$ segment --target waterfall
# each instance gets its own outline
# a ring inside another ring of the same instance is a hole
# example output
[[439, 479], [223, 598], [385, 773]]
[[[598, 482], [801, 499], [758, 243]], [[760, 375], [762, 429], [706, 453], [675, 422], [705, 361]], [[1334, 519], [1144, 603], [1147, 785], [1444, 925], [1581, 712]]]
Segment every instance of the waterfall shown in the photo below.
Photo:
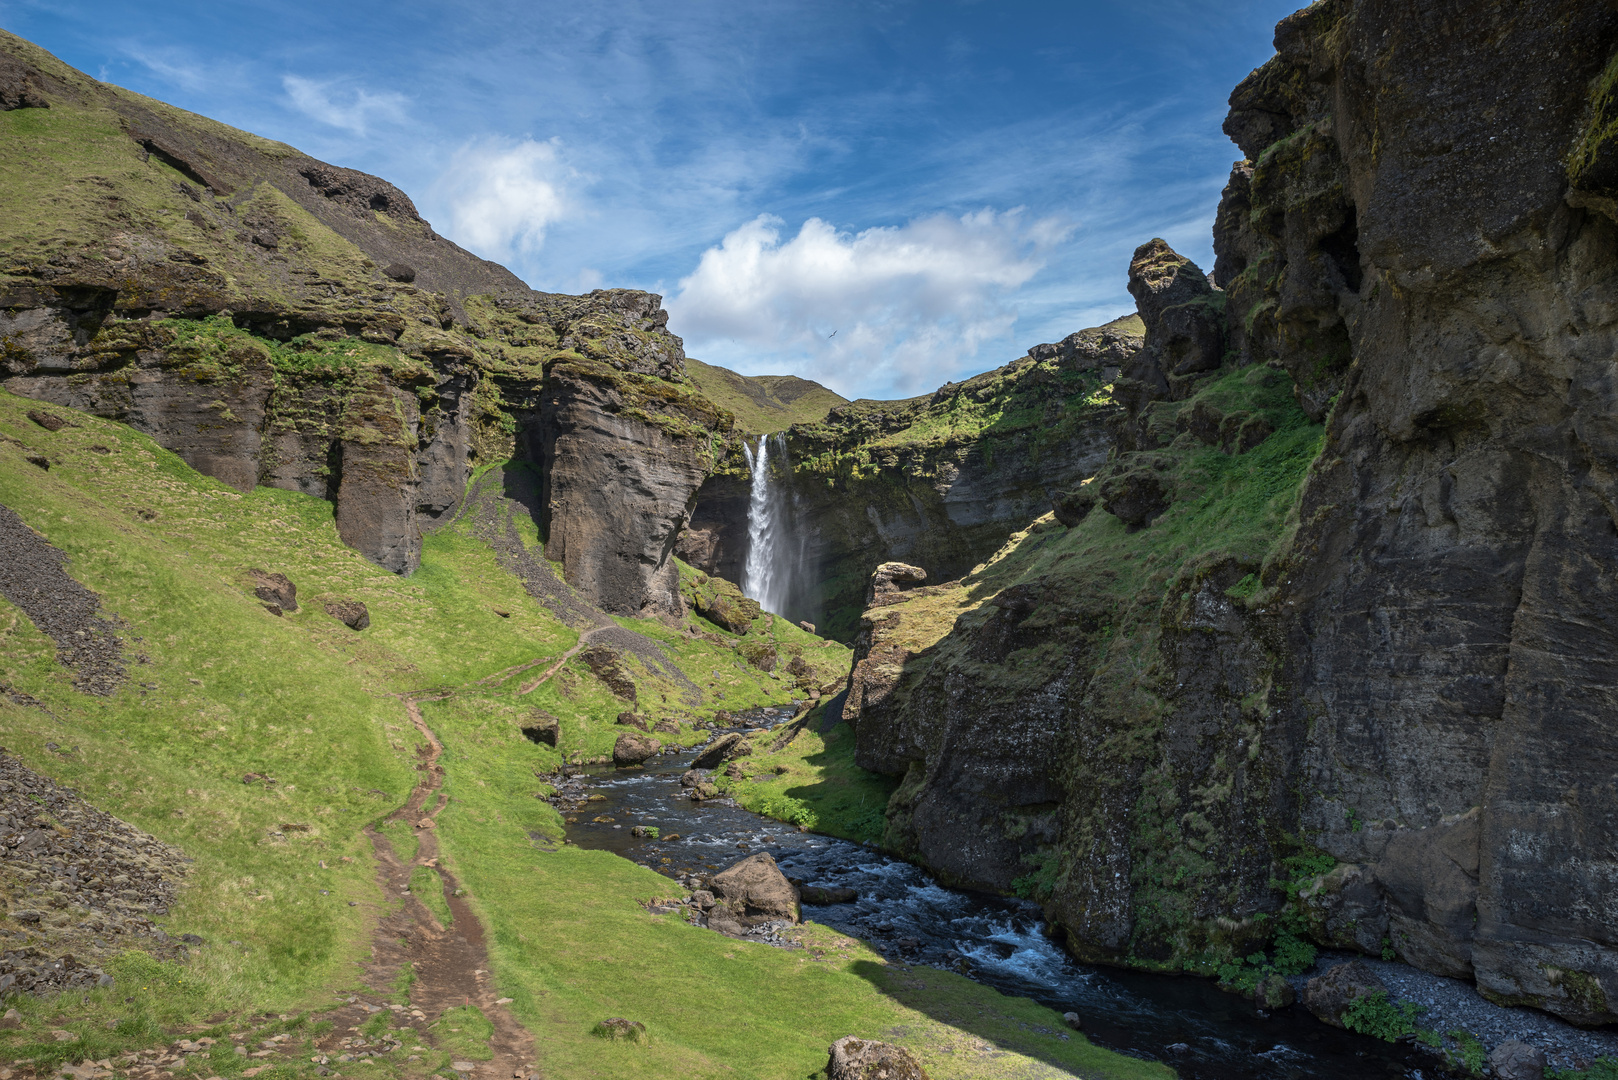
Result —
[[784, 461], [786, 450], [784, 433], [773, 436], [761, 436], [755, 448], [744, 443], [743, 448], [750, 471], [750, 492], [748, 514], [749, 545], [743, 572], [742, 590], [767, 611], [785, 616], [802, 560], [803, 542], [792, 520], [788, 494], [781, 485], [771, 484], [769, 468], [772, 455]]

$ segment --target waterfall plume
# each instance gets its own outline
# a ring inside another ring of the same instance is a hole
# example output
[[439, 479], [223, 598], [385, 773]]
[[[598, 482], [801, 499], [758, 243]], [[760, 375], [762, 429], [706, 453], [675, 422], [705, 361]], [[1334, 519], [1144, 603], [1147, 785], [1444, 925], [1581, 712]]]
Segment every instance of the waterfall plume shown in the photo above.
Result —
[[803, 538], [792, 519], [790, 495], [781, 484], [771, 483], [770, 468], [771, 458], [786, 462], [785, 434], [761, 436], [755, 448], [742, 443], [750, 473], [750, 492], [747, 524], [749, 544], [743, 571], [742, 589], [767, 611], [786, 616], [788, 603], [792, 602], [803, 559]]

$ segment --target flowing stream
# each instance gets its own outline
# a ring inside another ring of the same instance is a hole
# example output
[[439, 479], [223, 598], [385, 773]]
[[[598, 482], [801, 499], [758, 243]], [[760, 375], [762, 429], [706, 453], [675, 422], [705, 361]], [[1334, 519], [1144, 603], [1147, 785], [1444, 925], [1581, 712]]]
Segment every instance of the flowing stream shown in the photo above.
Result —
[[[754, 852], [769, 851], [787, 875], [813, 885], [851, 887], [859, 892], [853, 903], [804, 907], [804, 917], [865, 940], [891, 960], [953, 969], [994, 988], [1082, 1015], [1083, 1030], [1092, 1040], [1128, 1054], [1167, 1062], [1186, 1080], [1348, 1080], [1401, 1077], [1417, 1080], [1445, 1075], [1432, 1058], [1409, 1046], [1388, 1044], [1328, 1027], [1298, 1006], [1267, 1015], [1239, 997], [1220, 992], [1210, 980], [1181, 976], [1158, 976], [1077, 963], [1047, 936], [1036, 904], [946, 888], [918, 868], [852, 842], [814, 834], [744, 811], [727, 800], [693, 803], [678, 783], [696, 752], [687, 750], [652, 758], [639, 770], [586, 769], [572, 774], [590, 793], [605, 796], [567, 828], [567, 838], [581, 847], [608, 850], [673, 876], [683, 872], [713, 873]], [[771, 727], [791, 717], [792, 708], [765, 708], [742, 715], [752, 726]], [[632, 836], [634, 825], [654, 826], [681, 838], [671, 842]]]

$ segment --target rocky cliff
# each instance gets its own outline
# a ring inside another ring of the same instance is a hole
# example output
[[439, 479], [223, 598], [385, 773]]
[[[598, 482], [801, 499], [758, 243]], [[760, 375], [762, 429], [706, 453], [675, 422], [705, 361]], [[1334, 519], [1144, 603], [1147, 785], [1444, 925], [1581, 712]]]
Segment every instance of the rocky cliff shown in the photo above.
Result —
[[1614, 106], [1618, 13], [1604, 4], [1323, 0], [1278, 25], [1275, 57], [1235, 89], [1226, 128], [1242, 151], [1218, 211], [1214, 282], [1157, 242], [1137, 251], [1130, 284], [1147, 327], [1145, 348], [1122, 372], [1115, 457], [1061, 524], [1042, 521], [955, 589], [932, 586], [867, 611], [858, 734], [863, 763], [905, 777], [890, 811], [889, 841], [960, 881], [1038, 895], [1081, 957], [1210, 973], [1239, 988], [1293, 961], [1309, 942], [1377, 952], [1475, 982], [1484, 993], [1593, 1025], [1618, 1021], [1617, 855], [1612, 617], [1618, 544], [1612, 366], [1618, 305]]
[[669, 551], [710, 462], [709, 444], [731, 421], [691, 384], [658, 297], [619, 289], [573, 297], [533, 292], [504, 268], [476, 257], [435, 233], [403, 192], [376, 177], [319, 162], [294, 150], [90, 79], [14, 36], [0, 33], [0, 252], [0, 384], [12, 392], [122, 420], [149, 434], [192, 466], [241, 491], [262, 483], [331, 499], [342, 538], [370, 559], [405, 574], [418, 563], [421, 532], [455, 508], [475, 467], [517, 455], [546, 477], [546, 500], [540, 510], [552, 554], [586, 596], [613, 612], [671, 610], [679, 604]]
[[[918, 398], [900, 401], [860, 400], [835, 407], [822, 422], [793, 424], [772, 464], [772, 482], [784, 486], [802, 553], [801, 585], [783, 615], [816, 622], [822, 632], [846, 641], [854, 638], [867, 578], [880, 563], [897, 559], [921, 565], [937, 580], [956, 578], [993, 553], [1011, 533], [1050, 508], [1053, 494], [1074, 488], [1095, 472], [1110, 450], [1109, 426], [1118, 412], [1107, 387], [1140, 345], [1141, 324], [1131, 316], [1030, 349], [1026, 357]], [[734, 446], [700, 492], [692, 520], [693, 540], [682, 551], [705, 570], [736, 580], [747, 554], [748, 472], [739, 448]]]

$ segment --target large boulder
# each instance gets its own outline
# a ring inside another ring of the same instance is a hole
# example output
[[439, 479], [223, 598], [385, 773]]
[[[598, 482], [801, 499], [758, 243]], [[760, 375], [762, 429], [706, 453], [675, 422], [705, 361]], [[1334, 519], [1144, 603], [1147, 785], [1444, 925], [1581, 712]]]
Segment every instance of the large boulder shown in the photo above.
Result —
[[650, 725], [647, 718], [642, 714], [630, 711], [619, 712], [616, 721], [617, 725], [633, 727], [643, 732], [650, 732]]
[[890, 562], [881, 563], [872, 573], [868, 588], [866, 608], [900, 602], [904, 589], [925, 581], [927, 574], [925, 569], [900, 562]]
[[1309, 980], [1302, 995], [1304, 1005], [1319, 1019], [1334, 1026], [1343, 1027], [1342, 1015], [1353, 1001], [1379, 992], [1386, 993], [1387, 988], [1380, 978], [1366, 965], [1357, 960], [1334, 966], [1322, 975]]
[[1067, 528], [1072, 528], [1081, 522], [1097, 504], [1100, 498], [1095, 484], [1087, 484], [1071, 491], [1059, 491], [1052, 494], [1051, 501], [1054, 514], [1058, 522]]
[[743, 925], [749, 927], [780, 920], [800, 921], [799, 897], [796, 889], [781, 872], [769, 853], [759, 852], [714, 875], [711, 884], [713, 893], [735, 919]]
[[343, 599], [334, 599], [323, 603], [326, 613], [356, 631], [361, 631], [371, 625], [367, 607], [363, 602]]
[[1500, 1080], [1543, 1080], [1548, 1063], [1546, 1055], [1536, 1047], [1521, 1041], [1513, 1040], [1498, 1045], [1490, 1054], [1488, 1062], [1492, 1074]]
[[529, 741], [554, 748], [559, 744], [560, 728], [559, 719], [553, 715], [540, 709], [532, 709], [527, 723], [522, 726], [521, 732]]
[[627, 733], [619, 736], [614, 745], [612, 755], [614, 764], [620, 767], [634, 766], [639, 765], [658, 752], [660, 745], [658, 741], [646, 735]]
[[896, 1045], [861, 1039], [855, 1036], [846, 1036], [829, 1047], [830, 1059], [827, 1069], [828, 1080], [930, 1080], [921, 1064], [909, 1051]]
[[749, 756], [752, 752], [752, 746], [742, 734], [733, 732], [723, 735], [716, 739], [694, 759], [691, 765], [692, 769], [713, 769], [725, 762], [737, 757]]
[[284, 575], [251, 568], [249, 575], [255, 583], [254, 596], [264, 603], [276, 606], [286, 613], [298, 610], [295, 584]]

